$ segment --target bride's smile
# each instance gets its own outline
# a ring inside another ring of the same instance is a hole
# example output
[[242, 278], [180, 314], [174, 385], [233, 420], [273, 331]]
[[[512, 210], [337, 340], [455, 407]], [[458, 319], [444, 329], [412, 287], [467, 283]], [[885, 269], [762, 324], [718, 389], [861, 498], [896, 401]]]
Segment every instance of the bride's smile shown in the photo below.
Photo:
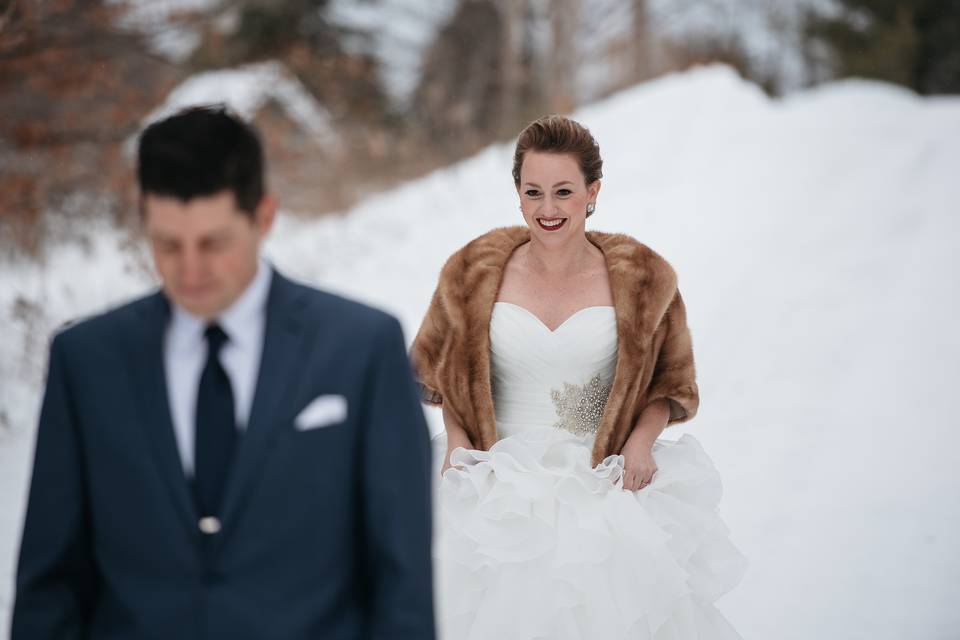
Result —
[[567, 221], [567, 218], [555, 218], [539, 217], [535, 219], [541, 228], [547, 231], [556, 231], [562, 228]]
[[521, 212], [526, 223], [533, 233], [532, 241], [570, 253], [573, 245], [581, 244], [588, 212], [595, 204], [600, 188], [600, 179], [594, 179], [587, 183], [576, 154], [548, 152], [531, 149], [525, 153], [516, 178]]

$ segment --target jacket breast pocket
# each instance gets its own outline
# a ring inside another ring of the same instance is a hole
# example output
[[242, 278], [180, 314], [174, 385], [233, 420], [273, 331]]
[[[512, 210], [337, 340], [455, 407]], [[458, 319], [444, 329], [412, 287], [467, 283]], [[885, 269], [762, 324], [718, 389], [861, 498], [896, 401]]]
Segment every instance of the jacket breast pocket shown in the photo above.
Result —
[[335, 394], [324, 394], [318, 396], [308, 403], [297, 415], [294, 419], [294, 428], [298, 431], [305, 432], [320, 429], [326, 429], [345, 424], [349, 416], [348, 400], [343, 395]]

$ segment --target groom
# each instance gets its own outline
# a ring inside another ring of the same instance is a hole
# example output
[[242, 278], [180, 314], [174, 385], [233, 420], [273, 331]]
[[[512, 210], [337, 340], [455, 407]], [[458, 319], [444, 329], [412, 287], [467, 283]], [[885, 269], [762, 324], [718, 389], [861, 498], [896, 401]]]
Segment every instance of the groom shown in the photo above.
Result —
[[222, 108], [193, 108], [147, 127], [139, 141], [139, 178], [143, 219], [163, 290], [68, 328], [53, 338], [16, 584], [11, 640], [66, 638], [181, 639], [433, 639], [428, 438], [398, 322], [386, 314], [288, 280], [259, 258], [260, 245], [273, 223], [276, 203], [264, 190], [262, 149], [254, 130]]

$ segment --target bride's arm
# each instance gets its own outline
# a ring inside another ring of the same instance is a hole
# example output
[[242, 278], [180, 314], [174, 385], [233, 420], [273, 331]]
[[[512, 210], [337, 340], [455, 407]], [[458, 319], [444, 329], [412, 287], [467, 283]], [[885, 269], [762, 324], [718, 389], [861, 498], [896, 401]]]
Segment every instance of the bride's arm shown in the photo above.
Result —
[[449, 408], [445, 402], [442, 406], [442, 415], [445, 428], [447, 435], [447, 449], [441, 471], [441, 475], [450, 468], [450, 455], [453, 450], [459, 447], [470, 449], [474, 448], [465, 430], [459, 420]]
[[657, 467], [652, 455], [652, 445], [668, 424], [677, 424], [689, 420], [696, 414], [699, 404], [699, 392], [696, 380], [691, 338], [686, 322], [686, 312], [682, 297], [677, 289], [657, 331], [663, 332], [662, 345], [658, 354], [652, 379], [647, 393], [648, 403], [641, 413], [621, 452], [625, 459], [624, 489], [637, 490], [650, 483]]
[[624, 481], [623, 485], [625, 490], [637, 490], [650, 483], [657, 467], [652, 455], [652, 448], [653, 444], [663, 431], [668, 423], [671, 411], [669, 400], [665, 398], [661, 398], [652, 402], [644, 408], [635, 426], [621, 452], [625, 460]]

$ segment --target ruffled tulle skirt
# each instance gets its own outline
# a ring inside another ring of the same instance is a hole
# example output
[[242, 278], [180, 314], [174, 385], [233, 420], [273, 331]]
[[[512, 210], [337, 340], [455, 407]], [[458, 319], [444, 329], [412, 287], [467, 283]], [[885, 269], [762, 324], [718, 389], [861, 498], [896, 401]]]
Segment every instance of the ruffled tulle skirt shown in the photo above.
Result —
[[[747, 563], [730, 541], [727, 528], [716, 513], [722, 490], [718, 473], [696, 439], [686, 434], [677, 441], [657, 441], [652, 452], [659, 468], [650, 486], [635, 492], [622, 490], [623, 456], [610, 456], [595, 468], [590, 465], [591, 440], [556, 429], [532, 429], [498, 441], [488, 452], [458, 449], [451, 454], [454, 466], [436, 485], [435, 555], [438, 626], [442, 640], [622, 640], [722, 640], [740, 637], [712, 604], [740, 581]], [[445, 437], [435, 443], [437, 469], [445, 451]]]

